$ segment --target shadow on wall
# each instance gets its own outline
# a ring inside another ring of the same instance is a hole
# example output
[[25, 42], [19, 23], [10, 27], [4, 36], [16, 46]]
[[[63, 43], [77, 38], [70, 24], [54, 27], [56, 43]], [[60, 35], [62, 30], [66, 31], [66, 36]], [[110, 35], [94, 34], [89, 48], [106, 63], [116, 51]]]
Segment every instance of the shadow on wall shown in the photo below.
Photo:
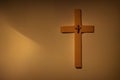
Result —
[[[43, 7], [43, 6], [36, 4], [32, 3], [34, 4], [27, 2], [29, 3], [19, 3], [15, 2], [17, 3], [12, 3], [8, 5], [8, 7], [3, 10], [3, 14], [4, 14], [3, 16], [4, 20], [4, 24], [8, 24], [9, 25], [15, 29], [19, 32], [37, 42], [37, 43], [42, 42], [43, 42], [47, 43], [47, 39], [50, 38], [55, 35], [53, 30], [55, 30], [54, 27], [58, 27], [52, 23], [55, 23], [52, 21], [55, 19], [54, 16], [53, 11], [51, 11], [51, 9], [48, 10], [45, 4], [44, 8], [45, 7], [44, 11], [41, 7]], [[43, 40], [43, 39], [40, 38], [44, 38], [44, 40], [45, 41], [40, 41]], [[52, 36], [48, 35], [51, 34], [52, 34]], [[52, 19], [53, 19], [53, 20], [49, 20]], [[50, 6], [49, 8], [51, 8]]]

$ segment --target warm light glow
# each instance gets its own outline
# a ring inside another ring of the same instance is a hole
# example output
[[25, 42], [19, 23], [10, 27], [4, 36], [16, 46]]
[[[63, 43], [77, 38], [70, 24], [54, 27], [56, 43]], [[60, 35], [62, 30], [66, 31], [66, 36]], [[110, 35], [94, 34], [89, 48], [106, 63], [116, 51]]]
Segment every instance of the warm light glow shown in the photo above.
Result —
[[2, 34], [5, 34], [6, 40], [3, 42], [6, 43], [2, 45], [6, 46], [4, 55], [2, 57], [4, 58], [2, 58], [4, 62], [2, 66], [4, 67], [5, 74], [9, 75], [5, 77], [17, 77], [21, 75], [22, 76], [28, 74], [29, 70], [32, 69], [32, 65], [33, 66], [35, 67], [37, 62], [41, 59], [38, 60], [38, 54], [40, 59], [40, 57], [42, 58], [42, 56], [40, 54], [40, 50], [42, 50], [38, 44], [26, 37], [11, 27], [6, 25], [6, 26], [3, 27], [4, 33]]
[[[9, 78], [4, 80], [120, 80], [119, 74], [120, 68], [120, 57], [119, 59], [120, 51], [120, 39], [119, 35], [120, 33], [120, 4], [119, 0], [110, 0], [109, 2], [106, 0], [49, 0], [0, 0], [0, 74], [0, 78]], [[63, 35], [60, 31], [60, 27], [66, 25], [74, 25], [74, 9], [82, 9], [82, 23], [86, 25], [91, 24], [95, 26], [95, 31], [93, 34], [87, 33], [82, 35], [82, 55], [83, 67], [81, 70], [77, 70], [74, 66], [74, 39], [73, 34], [68, 34]], [[28, 78], [26, 79], [20, 79], [22, 78]]]

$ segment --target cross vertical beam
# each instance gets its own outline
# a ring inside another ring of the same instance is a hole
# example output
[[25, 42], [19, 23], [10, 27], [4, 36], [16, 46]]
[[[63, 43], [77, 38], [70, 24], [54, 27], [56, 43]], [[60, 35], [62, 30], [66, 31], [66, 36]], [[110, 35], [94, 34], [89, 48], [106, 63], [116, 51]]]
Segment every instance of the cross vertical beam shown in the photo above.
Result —
[[81, 10], [76, 9], [74, 13], [74, 17], [75, 15], [74, 20], [74, 28], [76, 29], [75, 32], [74, 37], [75, 35], [74, 42], [74, 49], [75, 47], [74, 52], [75, 52], [74, 57], [75, 61], [74, 59], [75, 62], [74, 63], [76, 68], [82, 68], [82, 37], [81, 30], [80, 30], [82, 26], [82, 17]]
[[82, 33], [93, 33], [94, 31], [94, 26], [90, 25], [82, 25], [82, 13], [80, 9], [75, 9], [74, 14], [74, 26], [65, 26], [61, 27], [61, 32], [64, 33], [75, 33], [74, 36], [74, 49], [75, 47], [74, 52], [75, 52], [74, 56], [75, 60], [74, 59], [75, 63], [75, 67], [78, 68], [82, 68]]

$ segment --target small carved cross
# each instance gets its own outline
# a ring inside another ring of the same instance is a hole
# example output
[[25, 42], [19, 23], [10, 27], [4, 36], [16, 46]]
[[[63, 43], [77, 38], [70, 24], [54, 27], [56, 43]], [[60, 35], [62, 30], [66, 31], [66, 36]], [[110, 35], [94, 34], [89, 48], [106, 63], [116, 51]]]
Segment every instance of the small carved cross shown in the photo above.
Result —
[[75, 51], [74, 49], [75, 52], [75, 56], [74, 54], [75, 60], [75, 67], [78, 68], [82, 68], [82, 33], [93, 33], [94, 31], [94, 26], [92, 25], [82, 25], [82, 13], [80, 9], [75, 9], [74, 14], [74, 25], [72, 26], [62, 26], [61, 28], [61, 32], [64, 33], [75, 33], [74, 37], [74, 41], [75, 45], [74, 43]]

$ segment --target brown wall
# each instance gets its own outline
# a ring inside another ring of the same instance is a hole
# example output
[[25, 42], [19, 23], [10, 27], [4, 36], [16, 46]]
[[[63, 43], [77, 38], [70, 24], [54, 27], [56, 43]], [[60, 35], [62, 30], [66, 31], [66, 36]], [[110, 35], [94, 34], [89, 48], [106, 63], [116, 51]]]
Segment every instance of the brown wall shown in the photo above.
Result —
[[[115, 0], [108, 1], [102, 0], [95, 1], [67, 0], [58, 0], [60, 1], [55, 0], [47, 1], [48, 0], [43, 1], [33, 0], [34, 1], [29, 0], [13, 1], [8, 0], [6, 1], [0, 1], [0, 68], [1, 80], [27, 80], [25, 79], [32, 80], [38, 79], [43, 80], [119, 80], [120, 69], [120, 42], [119, 44], [120, 38], [120, 10], [119, 1]], [[60, 33], [60, 26], [65, 25], [73, 25], [73, 13], [76, 8], [82, 9], [83, 17], [82, 15], [83, 20], [83, 24], [91, 24], [95, 25], [95, 33], [89, 33], [83, 34], [83, 40], [82, 44], [83, 56], [82, 54], [83, 68], [81, 69], [76, 69], [74, 66], [74, 53], [73, 34], [64, 34]]]

